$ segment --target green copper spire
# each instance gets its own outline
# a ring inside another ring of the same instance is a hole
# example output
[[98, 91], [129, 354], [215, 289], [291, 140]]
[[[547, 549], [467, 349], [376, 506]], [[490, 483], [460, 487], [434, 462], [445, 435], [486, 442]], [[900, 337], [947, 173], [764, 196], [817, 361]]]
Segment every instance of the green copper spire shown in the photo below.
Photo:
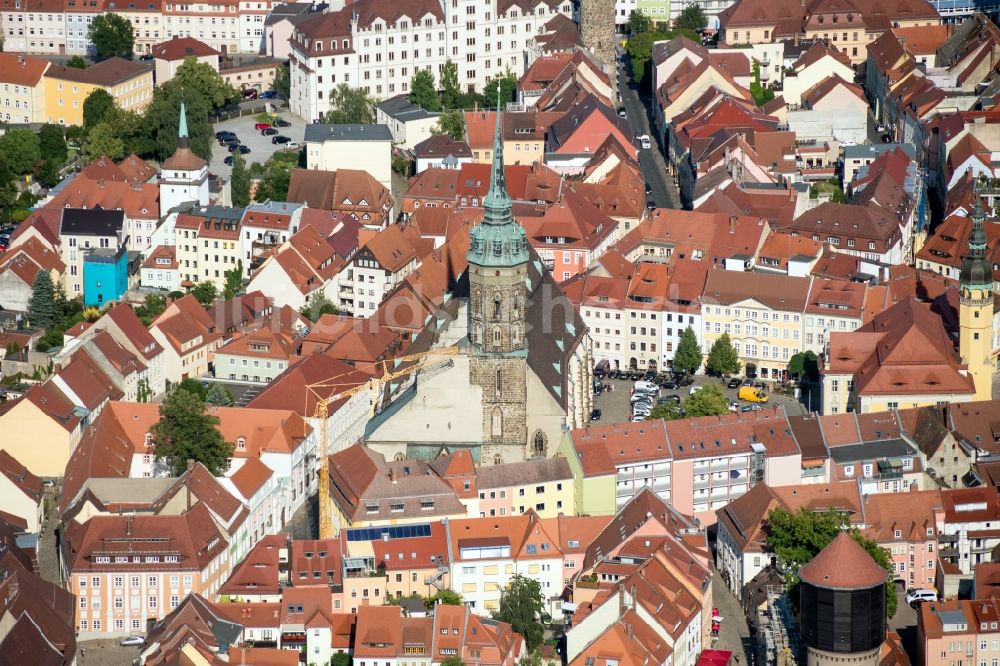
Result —
[[485, 213], [483, 223], [496, 225], [507, 224], [513, 221], [512, 203], [506, 188], [503, 157], [503, 146], [501, 134], [501, 119], [499, 85], [498, 88], [498, 103], [496, 117], [490, 189], [483, 201]]
[[484, 214], [482, 223], [476, 226], [470, 233], [470, 246], [467, 256], [470, 263], [478, 266], [501, 267], [511, 267], [526, 263], [529, 257], [527, 233], [514, 219], [512, 204], [505, 182], [501, 125], [500, 99], [498, 94], [498, 103], [492, 163], [490, 188], [483, 200]]
[[187, 147], [189, 136], [186, 115], [186, 107], [184, 102], [182, 101], [180, 105], [180, 113], [178, 133], [178, 147]]
[[960, 286], [965, 287], [992, 287], [993, 280], [991, 263], [986, 257], [988, 243], [984, 228], [985, 214], [982, 207], [978, 189], [975, 188], [976, 203], [971, 215], [972, 221], [972, 228], [968, 243], [968, 253], [963, 259], [960, 274]]

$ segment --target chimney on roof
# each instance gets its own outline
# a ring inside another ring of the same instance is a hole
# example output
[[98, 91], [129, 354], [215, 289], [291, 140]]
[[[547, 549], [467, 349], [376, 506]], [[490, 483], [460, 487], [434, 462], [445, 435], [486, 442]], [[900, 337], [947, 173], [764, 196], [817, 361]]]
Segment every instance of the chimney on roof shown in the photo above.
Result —
[[131, 536], [132, 531], [133, 515], [129, 515], [125, 517], [125, 532], [126, 536]]
[[732, 215], [729, 219], [729, 233], [734, 234], [736, 230], [736, 227], [738, 219], [736, 215]]
[[18, 54], [17, 59], [18, 57], [18, 63], [22, 66], [26, 65], [25, 64], [25, 58], [23, 54]]
[[796, 32], [793, 37], [793, 45], [797, 47], [799, 43], [799, 36], [798, 32]]

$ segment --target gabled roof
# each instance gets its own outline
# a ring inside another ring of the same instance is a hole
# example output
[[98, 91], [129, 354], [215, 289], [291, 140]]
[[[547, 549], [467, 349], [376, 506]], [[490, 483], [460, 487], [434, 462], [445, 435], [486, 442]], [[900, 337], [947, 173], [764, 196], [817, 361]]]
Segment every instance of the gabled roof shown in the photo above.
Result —
[[43, 491], [42, 480], [31, 472], [4, 449], [0, 449], [0, 473], [4, 476], [25, 495], [33, 501], [37, 503], [41, 502]]
[[201, 41], [190, 37], [175, 36], [171, 39], [154, 45], [151, 51], [155, 58], [167, 61], [184, 60], [189, 57], [197, 58], [221, 55], [218, 51]]

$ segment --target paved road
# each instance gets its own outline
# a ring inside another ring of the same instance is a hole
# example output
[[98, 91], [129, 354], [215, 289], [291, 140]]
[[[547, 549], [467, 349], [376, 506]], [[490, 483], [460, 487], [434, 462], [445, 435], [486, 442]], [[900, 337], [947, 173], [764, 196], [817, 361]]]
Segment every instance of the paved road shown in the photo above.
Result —
[[674, 208], [681, 208], [679, 193], [667, 170], [663, 156], [658, 147], [652, 127], [650, 108], [644, 103], [649, 97], [641, 98], [635, 83], [631, 80], [626, 59], [619, 60], [620, 74], [619, 78], [621, 99], [634, 133], [646, 134], [651, 137], [652, 145], [650, 149], [639, 149], [639, 163], [646, 182], [650, 185], [652, 192], [646, 198], [653, 200], [657, 207]]
[[712, 641], [710, 647], [733, 652], [733, 660], [729, 663], [751, 664], [747, 656], [753, 647], [745, 617], [739, 602], [725, 584], [719, 571], [714, 569], [712, 587], [714, 607], [718, 608], [723, 619], [718, 637]]

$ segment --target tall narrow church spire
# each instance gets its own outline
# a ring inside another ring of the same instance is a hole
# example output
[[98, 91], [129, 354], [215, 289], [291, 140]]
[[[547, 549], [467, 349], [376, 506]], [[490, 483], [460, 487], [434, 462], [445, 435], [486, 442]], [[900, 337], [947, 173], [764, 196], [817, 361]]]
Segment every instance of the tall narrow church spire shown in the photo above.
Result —
[[496, 118], [490, 188], [484, 200], [484, 223], [498, 225], [513, 222], [512, 203], [507, 190], [505, 179], [503, 155], [503, 145], [501, 133], [501, 126], [500, 95], [498, 86], [498, 102]]
[[978, 189], [975, 190], [976, 203], [971, 215], [972, 221], [972, 228], [968, 243], [968, 253], [963, 259], [960, 274], [960, 283], [962, 287], [982, 287], [991, 288], [993, 280], [992, 267], [986, 256], [988, 241], [984, 229], [985, 214], [982, 207]]
[[178, 140], [177, 144], [178, 148], [188, 148], [189, 137], [186, 114], [186, 107], [184, 101], [181, 101], [180, 108], [180, 112], [178, 132]]

